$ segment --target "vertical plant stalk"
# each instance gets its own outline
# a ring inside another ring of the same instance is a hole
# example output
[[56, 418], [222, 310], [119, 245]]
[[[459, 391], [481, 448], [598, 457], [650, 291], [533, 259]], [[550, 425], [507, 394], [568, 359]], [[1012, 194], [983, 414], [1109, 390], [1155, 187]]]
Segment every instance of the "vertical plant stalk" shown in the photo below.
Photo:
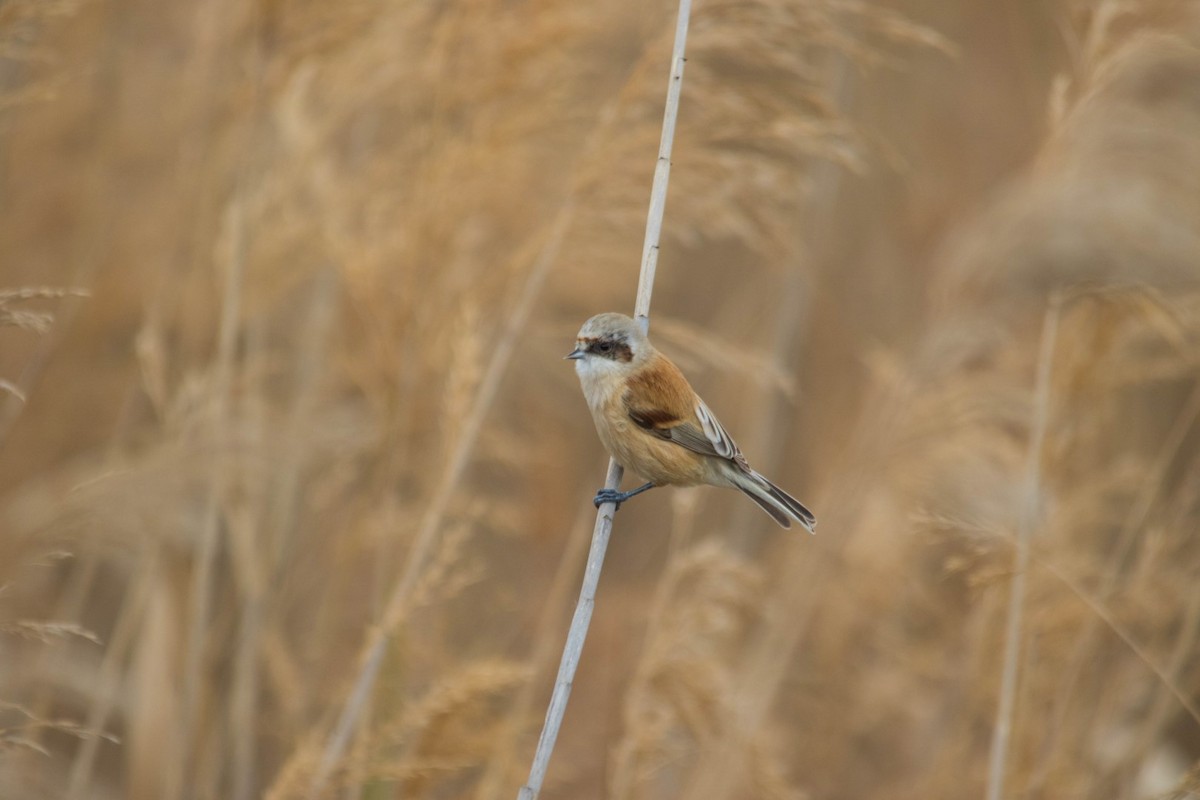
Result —
[[[153, 577], [160, 566], [154, 546], [144, 546], [128, 590], [121, 601], [121, 607], [94, 680], [95, 692], [87, 718], [86, 729], [90, 731], [105, 731], [112, 709], [117, 705], [124, 666], [132, 651], [152, 593]], [[81, 741], [69, 771], [65, 800], [84, 800], [88, 795], [102, 739], [98, 736], [89, 736]]]
[[[812, 168], [809, 187], [799, 207], [802, 220], [797, 226], [796, 254], [785, 270], [769, 354], [774, 368], [784, 375], [799, 374], [803, 339], [810, 321], [812, 286], [806, 269], [815, 256], [819, 261], [821, 246], [827, 246], [846, 169], [833, 159], [825, 158], [817, 161]], [[755, 460], [764, 474], [775, 475], [781, 470], [790, 427], [789, 408], [792, 402], [779, 386], [761, 389], [761, 405], [751, 416], [757, 426], [747, 438], [753, 446], [746, 451], [756, 453]], [[833, 56], [830, 66], [829, 95], [833, 100], [833, 109], [840, 114], [850, 107], [854, 94], [852, 67], [846, 54], [838, 53]], [[728, 528], [733, 541], [745, 552], [757, 551], [759, 540], [751, 537], [756, 529], [750, 519], [758, 519], [758, 510], [748, 503], [738, 503], [731, 514]]]
[[548, 672], [553, 655], [554, 643], [552, 634], [558, 627], [560, 611], [569, 600], [571, 585], [579, 558], [583, 557], [587, 545], [586, 532], [586, 508], [580, 508], [549, 590], [542, 605], [542, 611], [533, 637], [534, 649], [529, 659], [530, 677], [524, 682], [506, 714], [501, 734], [493, 738], [495, 743], [486, 768], [475, 795], [475, 800], [495, 800], [508, 792], [509, 765], [513, 762], [518, 743], [518, 736], [535, 703], [534, 690], [544, 673]]
[[304, 447], [303, 427], [312, 424], [325, 362], [325, 352], [335, 324], [338, 287], [333, 270], [326, 268], [320, 273], [307, 302], [305, 320], [292, 369], [294, 382], [289, 393], [291, 406], [283, 427], [285, 436], [277, 457], [278, 470], [271, 476], [258, 517], [263, 535], [247, 532], [239, 589], [243, 595], [242, 611], [232, 663], [229, 758], [233, 770], [229, 800], [249, 800], [256, 796], [258, 777], [258, 724], [262, 691], [259, 672], [265, 646], [263, 641], [275, 612], [272, 586], [277, 586], [296, 537], [296, 513], [302, 505], [302, 475], [313, 454]]
[[[179, 760], [168, 785], [166, 796], [172, 798], [184, 796], [185, 772], [190, 775], [198, 761], [192, 758], [193, 748], [199, 739], [200, 710], [207, 641], [224, 498], [228, 487], [227, 449], [223, 444], [216, 449], [210, 469], [208, 494], [200, 527], [191, 582], [182, 684], [182, 715], [176, 752]], [[226, 436], [231, 408], [236, 365], [236, 345], [239, 323], [244, 275], [244, 207], [240, 194], [233, 198], [226, 212], [225, 224], [228, 235], [227, 263], [222, 277], [224, 281], [215, 362], [213, 370], [213, 396], [212, 429], [217, 438]]]
[[1014, 713], [1026, 578], [1030, 561], [1031, 540], [1039, 515], [1038, 495], [1041, 476], [1041, 457], [1049, 413], [1050, 384], [1053, 358], [1062, 302], [1057, 291], [1051, 298], [1044, 319], [1037, 365], [1031, 438], [1026, 465], [1023, 492], [1023, 511], [1017, 536], [1014, 572], [1008, 605], [1004, 651], [998, 707], [990, 751], [986, 799], [1001, 800], [1004, 788], [1005, 769]]
[[[1109, 558], [1110, 564], [1096, 592], [1096, 605], [1105, 605], [1118, 588], [1122, 575], [1121, 566], [1130, 556], [1149, 515], [1156, 503], [1165, 482], [1165, 477], [1187, 440], [1189, 432], [1200, 416], [1200, 383], [1197, 383], [1169, 430], [1155, 459], [1143, 475], [1139, 489], [1122, 523], [1116, 544]], [[1062, 675], [1056, 695], [1059, 707], [1052, 724], [1052, 737], [1058, 737], [1065, 726], [1068, 703], [1093, 651], [1096, 637], [1104, 624], [1112, 627], [1101, 613], [1090, 615], [1076, 639], [1073, 652]], [[1050, 747], [1033, 783], [1034, 788], [1040, 784], [1053, 767], [1053, 754], [1062, 748]]]
[[[772, 599], [764, 605], [761, 630], [749, 644], [742, 668], [745, 677], [715, 738], [707, 744], [681, 795], [698, 800], [723, 800], [733, 794], [744, 771], [748, 750], [743, 744], [764, 725], [815, 614], [823, 576], [829, 574], [828, 561], [846, 546], [846, 536], [818, 538], [822, 544], [816, 548], [789, 548], [777, 574], [790, 577], [780, 581]], [[827, 468], [829, 474], [844, 476], [834, 489], [814, 496], [818, 507], [825, 509], [822, 526], [851, 536], [858, 527], [854, 514], [871, 479], [861, 465], [880, 463], [897, 410], [907, 404], [899, 398], [883, 406], [879, 426], [860, 426], [844, 448], [841, 463]], [[830, 220], [837, 211], [844, 169], [833, 159], [819, 159], [813, 167], [808, 190], [800, 206], [805, 222], [799, 229], [801, 258], [819, 251], [829, 234]], [[794, 292], [807, 292], [802, 264], [796, 263], [786, 279], [772, 353], [784, 372], [796, 371], [787, 359], [800, 351], [795, 337], [802, 330], [804, 310], [791, 321], [785, 317], [787, 304], [800, 301]], [[827, 93], [838, 116], [849, 115], [855, 96], [854, 66], [846, 54], [838, 54], [828, 63]], [[756, 460], [778, 467], [787, 429], [781, 414], [757, 433]], [[746, 553], [756, 546], [745, 534], [749, 510], [739, 503], [729, 524], [736, 542]], [[775, 407], [759, 410], [760, 417], [769, 419], [783, 403], [776, 395]]]
[[641, 655], [636, 664], [626, 692], [626, 699], [623, 710], [626, 732], [614, 749], [608, 796], [614, 800], [626, 800], [632, 797], [637, 775], [638, 744], [633, 733], [634, 724], [631, 712], [646, 704], [652, 692], [651, 685], [657, 663], [653, 644], [666, 632], [670, 604], [680, 585], [683, 572], [680, 567], [684, 544], [692, 537], [697, 508], [694, 502], [687, 502], [685, 492], [676, 492], [672, 499], [672, 523], [663, 575], [657, 583], [648, 607], [646, 627], [641, 648]]
[[659, 152], [653, 181], [642, 254], [642, 260], [635, 305], [635, 317], [645, 333], [648, 329], [650, 308], [670, 173], [672, 150], [682, 86], [687, 35], [690, 16], [691, 0], [680, 0], [672, 56], [671, 69], [665, 106]]
[[527, 320], [551, 266], [557, 257], [574, 212], [574, 203], [568, 203], [559, 213], [510, 313], [463, 425], [463, 431], [441, 476], [411, 547], [404, 570], [392, 588], [379, 623], [372, 630], [361, 654], [354, 684], [322, 753], [309, 787], [308, 798], [321, 797], [335, 768], [348, 747], [371, 694], [393, 635], [407, 613], [415, 588], [432, 552], [455, 489], [470, 460], [472, 452], [515, 349], [517, 339]]
[[[518, 794], [518, 800], [535, 800], [539, 795], [563, 719], [594, 607], [596, 592], [616, 510], [614, 503], [603, 503], [598, 510], [590, 549], [578, 602], [567, 637], [554, 687], [527, 781]], [[634, 315], [643, 332], [647, 330], [670, 172], [672, 150], [682, 85], [691, 0], [680, 0], [659, 151], [652, 187]], [[605, 483], [606, 488], [617, 489], [623, 474], [623, 468], [610, 458]]]

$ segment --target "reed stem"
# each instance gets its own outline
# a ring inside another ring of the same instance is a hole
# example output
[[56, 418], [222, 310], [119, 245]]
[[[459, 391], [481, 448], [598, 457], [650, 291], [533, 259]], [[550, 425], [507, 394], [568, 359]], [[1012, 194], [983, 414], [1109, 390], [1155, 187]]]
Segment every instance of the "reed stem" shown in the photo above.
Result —
[[[596, 593], [616, 509], [614, 503], [605, 503], [599, 507], [579, 598], [568, 634], [555, 684], [527, 782], [518, 792], [518, 800], [534, 800], [538, 797], [563, 720], [594, 607]], [[650, 308], [669, 178], [675, 127], [680, 100], [691, 0], [680, 0], [660, 145], [651, 194], [634, 315], [644, 332], [648, 330]], [[624, 471], [622, 467], [610, 458], [605, 484], [610, 489], [618, 488]]]

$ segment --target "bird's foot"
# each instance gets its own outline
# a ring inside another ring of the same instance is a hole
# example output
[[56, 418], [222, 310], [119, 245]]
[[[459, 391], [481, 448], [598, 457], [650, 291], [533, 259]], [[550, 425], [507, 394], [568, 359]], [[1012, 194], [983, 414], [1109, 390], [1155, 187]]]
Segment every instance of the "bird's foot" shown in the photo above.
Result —
[[622, 503], [636, 495], [655, 487], [656, 483], [650, 482], [627, 492], [622, 492], [616, 489], [603, 488], [596, 493], [593, 501], [596, 508], [598, 508], [605, 503], [615, 503], [615, 510], [619, 510]]
[[626, 492], [622, 492], [616, 489], [603, 488], [596, 493], [593, 502], [595, 507], [598, 508], [602, 505], [610, 502], [615, 504], [614, 510], [618, 510], [623, 502], [629, 498], [631, 493]]

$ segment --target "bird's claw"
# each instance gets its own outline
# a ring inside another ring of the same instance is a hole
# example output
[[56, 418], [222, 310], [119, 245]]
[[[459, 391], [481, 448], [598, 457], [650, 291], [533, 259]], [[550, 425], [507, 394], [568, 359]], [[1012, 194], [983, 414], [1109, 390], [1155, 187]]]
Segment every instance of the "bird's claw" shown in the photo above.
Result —
[[596, 508], [599, 509], [601, 505], [611, 502], [615, 504], [614, 510], [619, 510], [620, 506], [628, 498], [628, 494], [615, 489], [603, 488], [596, 493], [593, 501]]

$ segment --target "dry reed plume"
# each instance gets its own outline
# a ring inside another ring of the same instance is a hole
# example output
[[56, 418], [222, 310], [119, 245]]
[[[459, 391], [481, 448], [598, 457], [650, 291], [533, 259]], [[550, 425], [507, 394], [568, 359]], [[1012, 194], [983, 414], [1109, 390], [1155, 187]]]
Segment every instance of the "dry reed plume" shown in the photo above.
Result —
[[[391, 622], [375, 686], [329, 773], [328, 798], [510, 798], [525, 776], [574, 592], [603, 457], [563, 353], [583, 317], [632, 305], [675, 3], [114, 3], [9, 2], [0, 8], [0, 253], [0, 798], [305, 798], [375, 630]], [[782, 536], [721, 491], [666, 492], [622, 509], [570, 707], [543, 798], [955, 798], [985, 795], [997, 715], [1010, 732], [1000, 765], [1005, 797], [1193, 798], [1200, 750], [1200, 423], [1200, 21], [1190, 3], [861, 3], [854, 0], [696, 0], [655, 299], [655, 334], [762, 468], [810, 498], [823, 523], [815, 540]], [[1029, 543], [1012, 669], [1003, 660], [1013, 567], [1023, 527]], [[1038, 357], [1050, 303], [1059, 302], [1051, 358]], [[1031, 492], [1029, 460], [1038, 418], [1045, 424]]]

